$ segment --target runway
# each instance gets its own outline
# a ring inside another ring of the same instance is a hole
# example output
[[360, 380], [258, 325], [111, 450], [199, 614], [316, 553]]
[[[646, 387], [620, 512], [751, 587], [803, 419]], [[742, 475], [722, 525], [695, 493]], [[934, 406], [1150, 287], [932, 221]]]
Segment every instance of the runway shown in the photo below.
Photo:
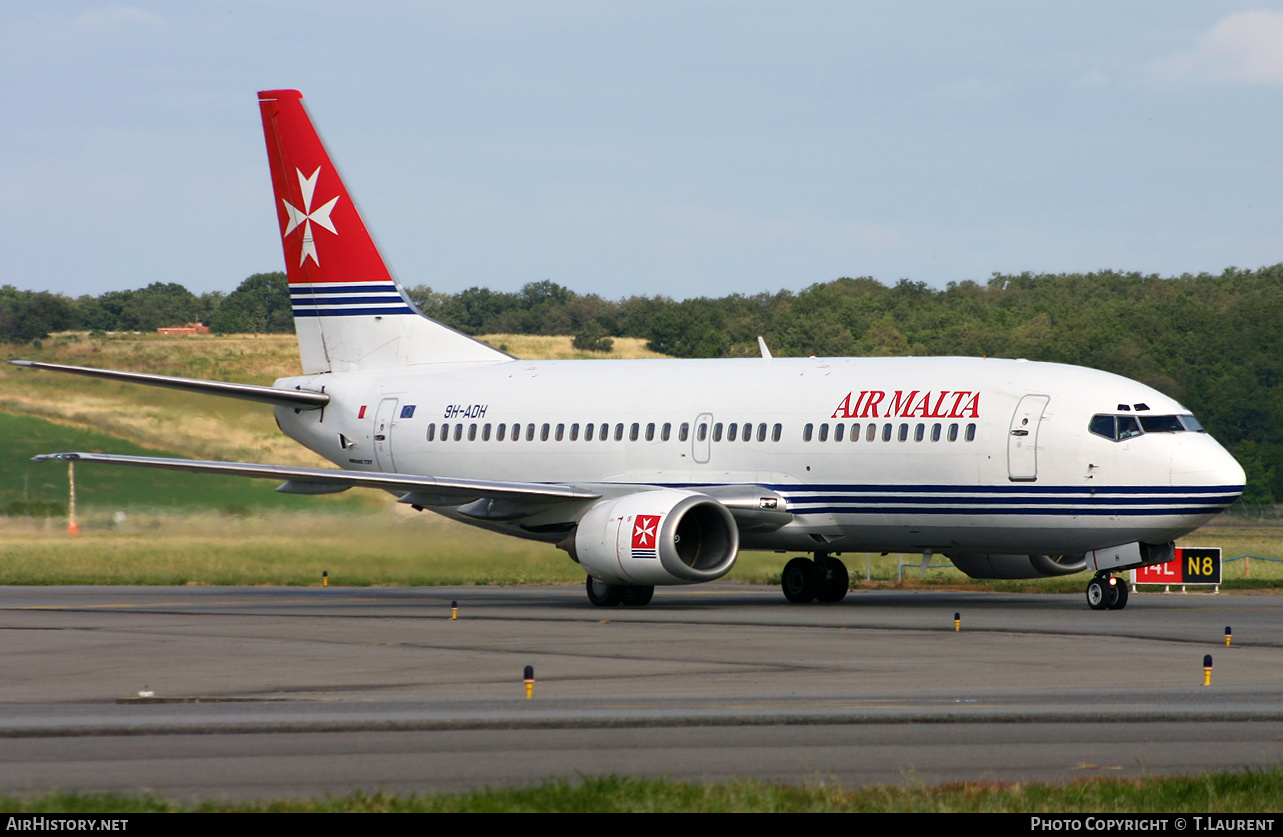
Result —
[[[609, 773], [700, 780], [742, 778], [858, 784], [1154, 775], [1276, 765], [1283, 753], [1283, 596], [1135, 594], [1125, 611], [1089, 611], [1081, 596], [879, 591], [853, 592], [841, 605], [787, 605], [777, 589], [716, 584], [659, 591], [649, 608], [593, 609], [579, 586], [419, 588], [0, 588], [0, 790], [156, 791], [176, 798], [301, 796], [363, 789], [427, 792]], [[523, 667], [535, 668], [534, 698], [525, 699]], [[1215, 658], [1211, 686], [1202, 686], [1205, 654]], [[1233, 627], [1233, 646], [1225, 648], [1225, 626]]]

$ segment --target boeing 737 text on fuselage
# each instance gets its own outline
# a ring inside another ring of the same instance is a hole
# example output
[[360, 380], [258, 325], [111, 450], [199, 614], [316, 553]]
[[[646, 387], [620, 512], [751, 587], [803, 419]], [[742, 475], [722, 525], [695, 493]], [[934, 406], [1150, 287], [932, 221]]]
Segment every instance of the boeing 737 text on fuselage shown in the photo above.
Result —
[[304, 374], [264, 387], [22, 361], [23, 365], [257, 401], [272, 405], [282, 432], [339, 466], [329, 469], [77, 453], [40, 457], [277, 479], [283, 492], [320, 495], [359, 486], [387, 489], [400, 502], [473, 525], [558, 546], [585, 569], [588, 598], [596, 605], [647, 604], [657, 586], [710, 582], [730, 572], [741, 549], [808, 553], [786, 562], [781, 586], [790, 602], [840, 601], [850, 586], [840, 553], [870, 551], [942, 554], [973, 578], [1024, 578], [1092, 571], [1086, 600], [1095, 609], [1121, 608], [1128, 598], [1120, 570], [1170, 560], [1175, 541], [1233, 503], [1244, 489], [1244, 472], [1183, 406], [1152, 388], [1110, 373], [1069, 365], [977, 358], [771, 358], [719, 360], [521, 361], [421, 315], [389, 272], [294, 90], [261, 92], [260, 106]]

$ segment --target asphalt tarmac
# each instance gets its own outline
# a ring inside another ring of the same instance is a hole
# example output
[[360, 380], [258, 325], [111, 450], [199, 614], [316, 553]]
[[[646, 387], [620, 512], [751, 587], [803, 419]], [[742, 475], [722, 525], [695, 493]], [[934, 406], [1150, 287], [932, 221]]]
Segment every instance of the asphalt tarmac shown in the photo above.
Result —
[[[1283, 757], [1283, 596], [1136, 594], [1124, 611], [1089, 611], [1082, 596], [890, 591], [854, 592], [840, 605], [789, 605], [774, 588], [716, 584], [659, 591], [648, 608], [593, 609], [580, 586], [428, 588], [0, 588], [0, 791], [153, 791], [183, 799], [278, 797], [379, 790], [432, 792], [612, 773], [696, 780], [745, 778], [852, 785], [969, 780], [1065, 780], [1087, 776], [1140, 776], [1273, 766]], [[533, 698], [525, 698], [524, 667], [534, 668]], [[1203, 686], [1206, 654], [1215, 660], [1210, 686]]]

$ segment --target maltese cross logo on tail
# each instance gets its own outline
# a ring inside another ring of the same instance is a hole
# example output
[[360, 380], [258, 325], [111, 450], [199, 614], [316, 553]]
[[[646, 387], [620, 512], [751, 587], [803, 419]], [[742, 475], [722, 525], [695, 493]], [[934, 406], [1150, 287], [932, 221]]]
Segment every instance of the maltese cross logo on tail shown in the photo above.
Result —
[[658, 529], [661, 516], [637, 515], [634, 520], [631, 545], [633, 558], [657, 558], [657, 541]]
[[304, 264], [309, 257], [320, 267], [311, 226], [313, 222], [337, 235], [337, 231], [330, 219], [330, 215], [340, 196], [336, 196], [315, 210], [311, 209], [316, 184], [320, 171], [320, 166], [309, 176], [305, 177], [301, 170], [296, 169], [303, 200], [303, 209], [299, 210], [283, 198], [282, 202], [287, 210], [289, 221], [283, 234], [284, 238], [301, 225], [303, 226], [300, 266]]

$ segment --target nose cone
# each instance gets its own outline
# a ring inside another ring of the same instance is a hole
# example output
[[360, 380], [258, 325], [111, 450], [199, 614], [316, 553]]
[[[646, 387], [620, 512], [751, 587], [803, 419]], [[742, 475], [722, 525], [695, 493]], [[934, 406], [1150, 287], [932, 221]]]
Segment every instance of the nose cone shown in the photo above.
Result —
[[1231, 502], [1241, 496], [1245, 485], [1245, 472], [1233, 456], [1210, 436], [1202, 433], [1184, 433], [1179, 444], [1174, 447], [1170, 463], [1171, 482], [1173, 486], [1203, 487], [1219, 487], [1227, 497], [1232, 496]]

